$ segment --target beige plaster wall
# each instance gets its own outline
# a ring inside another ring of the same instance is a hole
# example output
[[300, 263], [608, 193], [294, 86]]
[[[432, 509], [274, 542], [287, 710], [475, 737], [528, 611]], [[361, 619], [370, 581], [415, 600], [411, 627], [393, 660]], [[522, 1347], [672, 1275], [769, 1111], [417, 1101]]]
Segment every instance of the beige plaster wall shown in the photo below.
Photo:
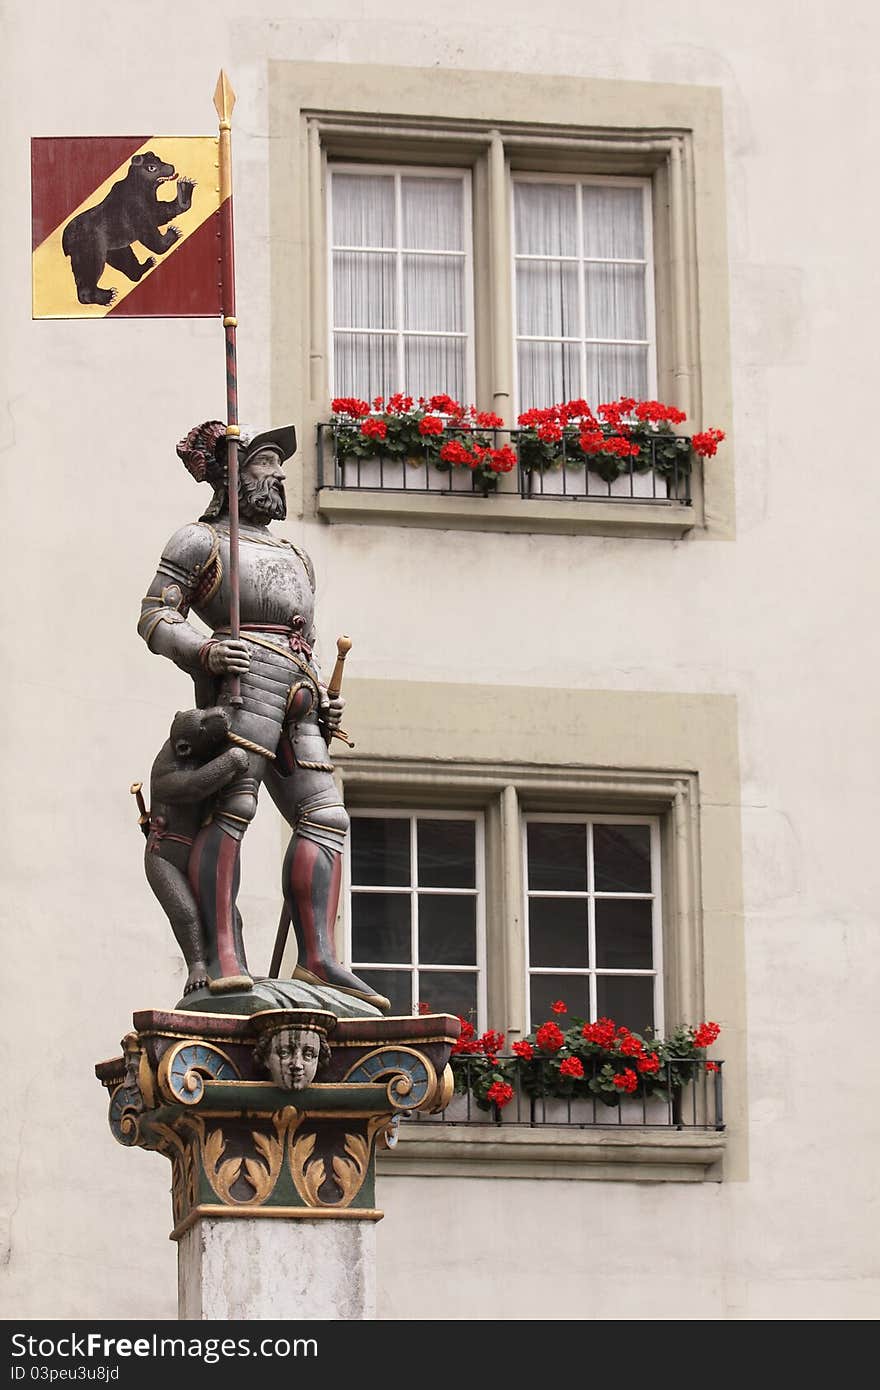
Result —
[[[340, 630], [354, 637], [350, 674], [404, 684], [473, 681], [497, 688], [500, 726], [506, 686], [736, 697], [741, 797], [731, 808], [731, 843], [742, 834], [749, 1180], [688, 1186], [392, 1178], [381, 1195], [388, 1216], [378, 1229], [380, 1314], [398, 1319], [425, 1316], [424, 1286], [443, 1284], [432, 1317], [620, 1316], [724, 1318], [876, 1317], [876, 946], [876, 649], [868, 640], [877, 606], [873, 537], [880, 482], [857, 428], [873, 395], [876, 191], [864, 183], [877, 143], [873, 71], [880, 21], [868, 2], [810, 7], [745, 0], [735, 8], [626, 0], [609, 10], [511, 0], [482, 6], [349, 0], [153, 5], [144, 43], [142, 10], [100, 2], [82, 10], [38, 0], [6, 10], [1, 90], [8, 165], [2, 252], [3, 706], [4, 1075], [9, 1107], [0, 1150], [4, 1314], [9, 1317], [173, 1317], [175, 1280], [165, 1161], [112, 1144], [92, 1063], [115, 1052], [134, 1008], [172, 1002], [182, 981], [171, 937], [143, 882], [129, 783], [146, 774], [172, 713], [190, 697], [179, 671], [149, 656], [133, 631], [139, 600], [165, 537], [199, 505], [172, 447], [190, 423], [223, 412], [223, 352], [217, 324], [180, 322], [31, 323], [29, 281], [28, 138], [38, 134], [212, 133], [215, 74], [225, 65], [239, 93], [235, 125], [242, 417], [260, 423], [270, 408], [270, 246], [268, 60], [364, 62], [717, 87], [723, 96], [734, 449], [711, 466], [736, 469], [737, 540], [712, 543], [437, 532], [305, 524], [297, 533], [318, 566], [325, 654]], [[278, 827], [269, 809], [248, 839], [244, 907], [255, 960], [267, 959], [277, 913]], [[360, 716], [353, 700], [346, 721], [356, 738]]]

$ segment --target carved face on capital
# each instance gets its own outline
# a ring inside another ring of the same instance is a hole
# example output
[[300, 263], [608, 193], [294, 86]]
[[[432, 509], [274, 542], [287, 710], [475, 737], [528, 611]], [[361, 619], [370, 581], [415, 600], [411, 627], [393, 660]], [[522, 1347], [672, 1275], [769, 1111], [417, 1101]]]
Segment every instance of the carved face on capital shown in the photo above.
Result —
[[272, 1079], [278, 1087], [288, 1090], [300, 1090], [310, 1085], [314, 1079], [326, 1045], [318, 1033], [310, 1029], [289, 1027], [274, 1031], [262, 1050], [262, 1060]]
[[239, 483], [239, 504], [242, 518], [262, 524], [286, 518], [286, 499], [284, 487], [285, 477], [279, 452], [272, 447], [264, 447], [248, 458], [241, 468]]

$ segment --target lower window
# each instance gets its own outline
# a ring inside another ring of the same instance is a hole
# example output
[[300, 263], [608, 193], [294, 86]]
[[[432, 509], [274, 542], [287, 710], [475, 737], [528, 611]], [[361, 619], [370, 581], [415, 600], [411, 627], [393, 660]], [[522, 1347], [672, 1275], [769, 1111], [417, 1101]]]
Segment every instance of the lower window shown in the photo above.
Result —
[[[491, 1024], [516, 1034], [535, 1028], [553, 1015], [552, 1004], [562, 998], [570, 1015], [592, 1020], [607, 1016], [637, 1032], [662, 1034], [664, 1023], [659, 817], [523, 812], [520, 837], [506, 840], [508, 862], [500, 862], [501, 840], [492, 857], [497, 869], [486, 884], [485, 814], [467, 809], [353, 808], [346, 873], [346, 957], [355, 973], [390, 1000], [393, 1015], [447, 1012], [465, 1018], [481, 1031]], [[500, 882], [513, 876], [522, 884], [522, 1006], [504, 1020], [486, 1016], [492, 983], [486, 972], [508, 955], [504, 941], [511, 928], [498, 901]]]
[[571, 1015], [591, 1020], [607, 1016], [641, 1034], [663, 1033], [662, 944], [660, 901], [660, 842], [658, 821], [615, 816], [525, 815], [523, 847], [525, 882], [529, 1029], [534, 1029], [551, 1016], [553, 1001], [564, 1000]]
[[477, 814], [442, 811], [359, 810], [352, 813], [348, 861], [347, 955], [356, 974], [391, 1000], [391, 1014], [447, 1013], [481, 1021], [485, 1015], [485, 887], [483, 817]]

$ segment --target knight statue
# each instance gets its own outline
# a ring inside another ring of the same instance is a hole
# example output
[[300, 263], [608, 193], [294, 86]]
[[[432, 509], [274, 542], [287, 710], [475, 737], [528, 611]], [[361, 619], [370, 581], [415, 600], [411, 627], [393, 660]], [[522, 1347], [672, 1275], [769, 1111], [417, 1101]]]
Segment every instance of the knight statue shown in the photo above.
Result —
[[[247, 757], [212, 797], [188, 853], [187, 873], [201, 918], [205, 969], [190, 984], [185, 1007], [212, 1011], [223, 998], [247, 1001], [235, 1011], [248, 1013], [268, 1007], [326, 1007], [326, 990], [364, 1012], [387, 1011], [390, 1003], [342, 965], [335, 956], [334, 931], [341, 881], [341, 858], [349, 821], [335, 784], [328, 745], [339, 724], [344, 700], [330, 697], [313, 657], [315, 576], [310, 559], [299, 547], [270, 531], [272, 522], [286, 519], [283, 465], [296, 451], [293, 425], [249, 435], [242, 426], [239, 483], [240, 638], [230, 637], [229, 528], [225, 425], [211, 420], [193, 428], [177, 446], [177, 453], [195, 479], [211, 484], [214, 497], [200, 519], [177, 530], [166, 545], [143, 603], [138, 629], [150, 650], [172, 660], [193, 678], [198, 709], [223, 709], [228, 717], [227, 746], [243, 750]], [[292, 981], [255, 980], [247, 964], [237, 898], [241, 842], [255, 814], [262, 783], [292, 830], [282, 870], [283, 918], [293, 926], [298, 954]], [[208, 638], [187, 619], [191, 611], [211, 630]], [[231, 693], [236, 676], [240, 684], [240, 702]]]

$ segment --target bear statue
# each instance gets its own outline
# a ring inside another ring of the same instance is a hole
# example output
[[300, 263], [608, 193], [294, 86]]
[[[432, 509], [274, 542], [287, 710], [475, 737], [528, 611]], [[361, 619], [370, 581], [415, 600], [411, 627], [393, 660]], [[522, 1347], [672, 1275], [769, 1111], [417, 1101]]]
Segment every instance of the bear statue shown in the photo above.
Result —
[[243, 747], [226, 746], [230, 728], [229, 714], [221, 707], [186, 710], [175, 714], [169, 737], [153, 763], [150, 782], [151, 803], [144, 868], [149, 883], [166, 914], [189, 969], [183, 995], [210, 984], [206, 947], [197, 900], [188, 877], [190, 854], [196, 834], [210, 812], [210, 798], [247, 769], [248, 757]]

